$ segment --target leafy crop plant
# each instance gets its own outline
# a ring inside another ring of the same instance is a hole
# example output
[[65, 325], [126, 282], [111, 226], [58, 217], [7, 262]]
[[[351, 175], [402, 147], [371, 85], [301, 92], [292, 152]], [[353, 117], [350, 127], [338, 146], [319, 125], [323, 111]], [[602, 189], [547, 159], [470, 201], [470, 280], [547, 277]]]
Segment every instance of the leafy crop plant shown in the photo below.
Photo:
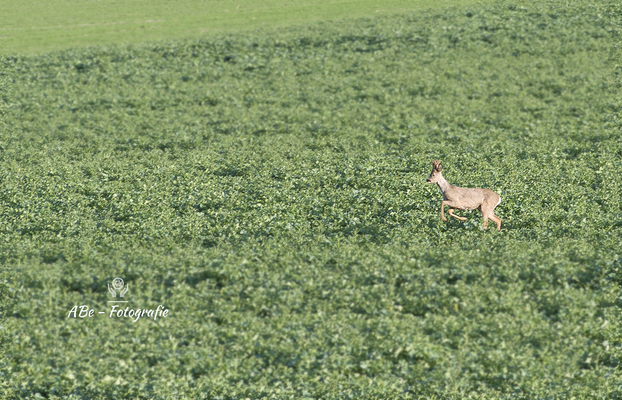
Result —
[[[127, 46], [96, 47], [5, 58], [11, 92], [0, 135], [0, 342], [0, 393], [6, 398], [88, 399], [105, 398], [193, 399], [296, 398], [335, 399], [503, 398], [510, 399], [621, 398], [620, 333], [622, 135], [620, 129], [620, 4], [613, 1], [505, 2], [313, 24], [292, 28]], [[494, 212], [503, 220], [503, 230], [485, 230], [471, 221], [439, 221], [437, 189], [425, 183], [432, 159], [442, 159], [457, 186], [488, 187], [504, 199]], [[169, 310], [156, 318], [129, 318], [131, 310]], [[119, 277], [128, 289], [122, 298], [107, 291]]]

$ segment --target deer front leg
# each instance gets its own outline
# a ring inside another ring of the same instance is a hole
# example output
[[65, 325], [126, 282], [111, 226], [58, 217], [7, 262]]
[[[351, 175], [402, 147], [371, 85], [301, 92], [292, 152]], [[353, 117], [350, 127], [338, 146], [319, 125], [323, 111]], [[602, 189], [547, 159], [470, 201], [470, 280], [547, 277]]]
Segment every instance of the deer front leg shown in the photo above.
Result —
[[453, 213], [454, 209], [455, 208], [449, 208], [448, 211], [449, 215], [455, 218], [460, 220], [461, 221], [466, 221], [467, 219], [468, 218], [458, 216]]
[[[447, 221], [447, 219], [444, 214], [444, 207], [445, 205], [449, 205], [450, 202], [445, 200], [441, 202], [441, 217], [443, 221]], [[451, 212], [450, 213], [451, 215]]]

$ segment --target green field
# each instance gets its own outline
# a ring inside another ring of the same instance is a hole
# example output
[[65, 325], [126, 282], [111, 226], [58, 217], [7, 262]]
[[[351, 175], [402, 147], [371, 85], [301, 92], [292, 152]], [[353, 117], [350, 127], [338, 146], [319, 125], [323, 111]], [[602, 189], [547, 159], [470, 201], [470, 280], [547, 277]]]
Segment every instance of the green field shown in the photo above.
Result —
[[484, 2], [473, 0], [384, 0], [380, 3], [369, 0], [216, 0], [132, 0], [119, 1], [111, 0], [40, 0], [29, 2], [21, 0], [3, 0], [0, 4], [0, 54], [17, 53], [39, 53], [53, 50], [116, 43], [139, 43], [152, 40], [191, 37], [225, 32], [230, 33], [261, 27], [280, 27], [347, 18], [401, 13], [457, 5], [465, 6]]
[[[620, 55], [622, 8], [616, 1], [502, 2], [420, 10], [283, 27], [254, 29], [199, 37], [4, 56], [0, 78], [0, 315], [0, 395], [7, 398], [272, 399], [435, 398], [611, 399], [622, 397], [620, 286], [622, 279], [622, 141]], [[494, 189], [503, 199], [496, 212], [503, 221], [502, 231], [482, 230], [480, 213], [457, 211], [469, 220], [441, 222], [439, 211], [442, 196], [437, 187], [425, 183], [434, 159], [442, 159], [445, 177], [454, 185]], [[125, 298], [132, 309], [169, 309], [168, 317], [134, 319], [110, 315], [108, 285], [120, 276], [130, 288]], [[72, 307], [85, 305], [95, 310], [93, 318], [67, 318]]]

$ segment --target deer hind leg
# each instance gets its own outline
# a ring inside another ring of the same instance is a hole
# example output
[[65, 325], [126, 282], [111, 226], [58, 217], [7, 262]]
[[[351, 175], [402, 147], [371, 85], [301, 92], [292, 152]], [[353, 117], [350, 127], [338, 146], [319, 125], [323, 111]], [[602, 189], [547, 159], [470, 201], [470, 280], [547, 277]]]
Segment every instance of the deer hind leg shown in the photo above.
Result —
[[453, 217], [461, 221], [466, 221], [467, 219], [468, 218], [458, 216], [453, 213], [454, 209], [455, 208], [449, 208], [448, 210], [448, 214]]
[[488, 220], [490, 216], [485, 204], [483, 204], [478, 207], [478, 208], [482, 214], [483, 218], [483, 228], [486, 229], [487, 229], [488, 224]]
[[501, 219], [498, 217], [493, 213], [491, 213], [490, 218], [491, 219], [495, 222], [497, 226], [497, 230], [500, 231], [501, 223]]
[[495, 205], [492, 207], [481, 207], [480, 210], [481, 210], [483, 215], [484, 223], [483, 225], [484, 229], [487, 229], [489, 219], [490, 219], [497, 224], [497, 230], [500, 231], [501, 223], [501, 219], [497, 217], [494, 213], [494, 208], [497, 206]]

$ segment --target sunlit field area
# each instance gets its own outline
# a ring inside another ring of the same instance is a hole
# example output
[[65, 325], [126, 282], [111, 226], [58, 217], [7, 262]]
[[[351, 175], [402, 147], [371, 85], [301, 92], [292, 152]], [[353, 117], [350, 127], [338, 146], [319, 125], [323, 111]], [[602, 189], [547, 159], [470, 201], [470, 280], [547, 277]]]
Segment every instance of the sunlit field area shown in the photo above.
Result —
[[249, 30], [260, 27], [276, 28], [322, 21], [329, 21], [367, 16], [390, 15], [397, 13], [415, 13], [423, 10], [443, 8], [449, 6], [464, 6], [490, 3], [491, 0], [386, 0], [380, 2], [373, 0], [155, 0], [39, 0], [26, 2], [22, 0], [3, 0], [0, 4], [0, 54], [15, 53], [26, 54], [93, 45], [142, 43], [146, 41], [203, 36], [217, 33], [226, 34], [245, 31], [245, 35], [251, 36], [255, 33]]
[[[622, 397], [620, 287], [622, 280], [622, 174], [621, 71], [622, 7], [617, 1], [474, 3], [272, 27], [261, 26], [188, 38], [4, 54], [0, 81], [0, 395], [7, 398], [256, 399], [431, 399], [496, 398], [609, 399]], [[503, 220], [500, 233], [492, 224], [484, 231], [480, 212], [455, 211], [468, 221], [440, 220], [440, 189], [425, 182], [435, 159], [442, 159], [444, 177], [457, 186], [491, 188], [503, 198], [495, 213]]]

